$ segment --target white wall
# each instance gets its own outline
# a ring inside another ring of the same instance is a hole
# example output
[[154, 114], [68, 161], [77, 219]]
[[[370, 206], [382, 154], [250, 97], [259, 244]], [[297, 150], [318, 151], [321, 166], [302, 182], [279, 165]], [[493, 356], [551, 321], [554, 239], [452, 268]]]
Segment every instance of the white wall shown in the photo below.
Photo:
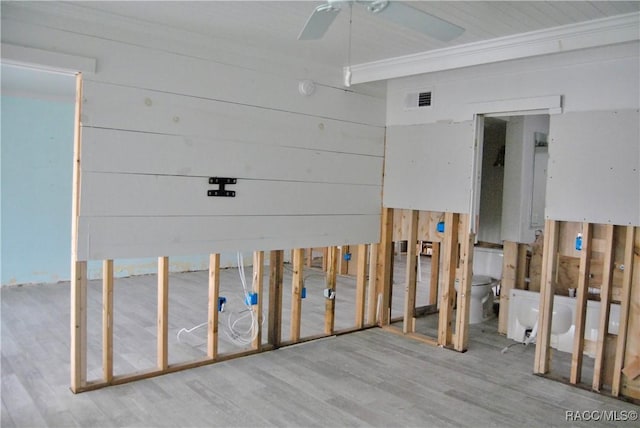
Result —
[[[562, 114], [598, 111], [636, 111], [640, 106], [640, 43], [635, 42], [624, 44], [531, 58], [395, 79], [388, 82], [387, 121], [388, 126], [410, 128], [417, 125], [452, 122], [472, 121], [474, 114], [507, 112], [499, 106], [524, 106], [537, 103], [543, 97], [562, 97]], [[609, 192], [599, 187], [572, 186], [569, 193], [568, 184], [548, 178], [547, 199], [552, 198], [557, 212], [562, 212], [562, 220], [595, 221], [609, 220], [621, 224], [638, 224], [635, 206], [640, 192], [640, 182], [637, 169], [629, 174], [615, 174], [606, 183], [629, 190], [623, 194]], [[630, 165], [619, 165], [621, 158], [638, 159], [637, 139], [633, 140], [633, 131], [639, 127], [632, 120], [625, 123], [630, 129], [624, 135], [627, 140], [616, 143], [617, 153], [602, 150], [602, 140], [598, 143], [589, 139], [567, 145], [586, 154], [598, 152], [614, 169], [627, 170]], [[405, 94], [417, 89], [432, 90], [432, 107], [422, 109], [404, 110]], [[386, 163], [385, 175], [399, 174], [405, 166], [416, 161], [410, 152], [405, 158]], [[442, 186], [450, 178], [435, 171], [424, 171], [433, 178], [424, 185]], [[632, 201], [598, 205], [586, 213], [581, 209], [589, 201], [600, 200], [611, 202], [630, 197]], [[553, 148], [550, 147], [550, 162], [557, 169], [565, 170], [567, 156], [554, 158]], [[599, 123], [609, 131], [614, 131], [619, 122], [605, 121]], [[393, 150], [393, 146], [407, 143], [388, 138], [386, 151]], [[469, 138], [468, 153], [461, 153], [462, 157], [473, 156], [473, 137]], [[457, 190], [459, 198], [471, 193], [471, 188]], [[429, 201], [411, 202], [415, 205], [429, 206]], [[579, 134], [570, 132], [563, 137], [571, 139]], [[551, 115], [551, 135], [555, 118], [561, 116]], [[385, 180], [385, 203], [389, 196]], [[631, 204], [635, 208], [630, 212], [623, 212]], [[448, 139], [443, 138], [441, 142], [443, 151]], [[430, 194], [430, 190], [423, 190], [424, 195]], [[411, 185], [408, 176], [405, 185]], [[420, 141], [416, 135], [413, 142]]]
[[[384, 98], [332, 87], [334, 76], [320, 65], [311, 77], [319, 82], [315, 94], [305, 97], [297, 92], [301, 66], [295, 59], [281, 59], [277, 66], [263, 55], [251, 61], [251, 52], [236, 52], [175, 31], [134, 22], [74, 13], [58, 13], [45, 3], [27, 8], [3, 4], [2, 41], [6, 43], [97, 59], [97, 72], [84, 74], [81, 196], [78, 241], [78, 259], [91, 259], [191, 254], [236, 250], [273, 249], [377, 242], [379, 237], [385, 110]], [[207, 198], [209, 176], [237, 177], [236, 198]]]
[[549, 127], [549, 115], [531, 115], [514, 117], [507, 123], [506, 140], [504, 187], [502, 210], [502, 218], [501, 239], [514, 242], [530, 243], [535, 240], [535, 227], [531, 227], [531, 215], [533, 188], [533, 175], [535, 144], [534, 136], [536, 132], [548, 133]]
[[596, 223], [640, 226], [640, 113], [638, 109], [623, 110], [568, 113], [552, 118], [550, 134], [546, 216], [560, 220], [587, 221]]
[[466, 121], [458, 123], [432, 123], [420, 125], [400, 126], [389, 126], [387, 130], [387, 142], [385, 152], [385, 167], [383, 204], [387, 207], [422, 210], [429, 211], [468, 212], [472, 177], [471, 171], [473, 151], [474, 121]]
[[[485, 103], [492, 101], [505, 101], [544, 96], [559, 95], [563, 97], [563, 112], [592, 111], [602, 111], [620, 109], [633, 109], [639, 107], [640, 79], [639, 42], [624, 44], [484, 65], [390, 80], [387, 87], [387, 125], [406, 125], [450, 120], [457, 121], [473, 119], [473, 113], [499, 113], [499, 111], [480, 111]], [[404, 111], [404, 98], [406, 93], [417, 88], [428, 88], [432, 90], [432, 108]]]

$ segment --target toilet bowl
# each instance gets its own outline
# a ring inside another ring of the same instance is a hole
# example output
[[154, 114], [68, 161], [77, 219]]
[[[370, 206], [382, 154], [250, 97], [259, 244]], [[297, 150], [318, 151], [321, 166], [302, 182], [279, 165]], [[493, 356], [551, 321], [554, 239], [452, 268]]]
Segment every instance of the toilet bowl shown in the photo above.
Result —
[[[470, 302], [470, 307], [469, 324], [475, 324], [480, 323], [494, 317], [493, 306], [493, 300], [502, 276], [503, 253], [501, 248], [474, 247], [473, 266], [473, 273]], [[458, 289], [458, 284], [456, 281], [456, 292]]]
[[[492, 318], [494, 316], [493, 309], [493, 302], [494, 294], [493, 289], [499, 281], [497, 279], [484, 275], [473, 275], [470, 300], [469, 319], [469, 324], [475, 324], [480, 323]], [[454, 286], [457, 292], [459, 289], [459, 281], [457, 279]]]

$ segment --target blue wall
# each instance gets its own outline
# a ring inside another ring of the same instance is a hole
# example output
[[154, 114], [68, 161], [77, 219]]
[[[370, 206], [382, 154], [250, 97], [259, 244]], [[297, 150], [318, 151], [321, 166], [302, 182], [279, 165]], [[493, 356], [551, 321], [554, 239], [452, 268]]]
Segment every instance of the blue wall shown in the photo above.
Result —
[[[1, 103], [1, 189], [0, 268], [2, 285], [64, 281], [70, 278], [71, 207], [72, 186], [74, 103], [2, 96]], [[157, 259], [114, 260], [114, 273], [116, 277], [153, 273], [157, 272]], [[170, 271], [175, 272], [208, 269], [208, 255], [170, 257]], [[89, 262], [88, 276], [92, 279], [101, 277], [101, 262]], [[221, 267], [235, 266], [236, 254], [222, 254]], [[244, 253], [245, 264], [251, 264], [251, 253]]]
[[1, 101], [2, 115], [1, 142], [1, 216], [2, 238], [1, 246], [2, 268], [2, 284], [38, 282], [52, 282], [68, 278], [70, 269], [71, 203], [74, 105], [69, 103], [3, 96]]

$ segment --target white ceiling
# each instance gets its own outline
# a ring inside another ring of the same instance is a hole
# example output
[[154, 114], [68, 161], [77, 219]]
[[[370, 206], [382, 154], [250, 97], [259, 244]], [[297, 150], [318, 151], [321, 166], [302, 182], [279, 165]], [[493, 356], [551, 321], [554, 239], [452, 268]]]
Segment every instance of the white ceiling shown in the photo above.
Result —
[[[297, 41], [297, 35], [316, 6], [325, 3], [321, 1], [207, 1], [115, 2], [114, 1], [73, 3], [78, 7], [99, 10], [197, 33], [261, 49], [278, 51], [287, 55], [311, 57], [327, 65], [339, 67], [346, 65], [349, 19], [348, 7], [341, 12], [323, 39], [316, 41]], [[353, 5], [352, 36], [352, 64], [367, 62], [541, 29], [612, 16], [640, 10], [640, 2], [636, 1], [420, 1], [405, 3], [466, 28], [462, 36], [450, 42], [442, 42], [387, 21], [368, 12], [365, 6], [357, 4]]]
[[[65, 2], [56, 6], [60, 11], [69, 8], [81, 14], [93, 15], [97, 12], [107, 18], [111, 15], [119, 15], [209, 37], [221, 43], [228, 42], [236, 46], [249, 46], [262, 51], [276, 51], [283, 55], [313, 60], [331, 67], [341, 68], [347, 64], [349, 17], [348, 6], [342, 11], [322, 39], [315, 41], [298, 41], [297, 36], [310, 14], [322, 1], [90, 1], [86, 2]], [[449, 42], [443, 42], [407, 29], [369, 13], [362, 4], [353, 5], [351, 64], [363, 63], [552, 27], [628, 13], [640, 11], [640, 1], [419, 1], [405, 3], [454, 23], [467, 29], [460, 37]], [[2, 93], [24, 93], [34, 89], [53, 98], [68, 98], [74, 89], [63, 76], [15, 69], [2, 64]], [[38, 7], [36, 3], [21, 3], [26, 7]]]

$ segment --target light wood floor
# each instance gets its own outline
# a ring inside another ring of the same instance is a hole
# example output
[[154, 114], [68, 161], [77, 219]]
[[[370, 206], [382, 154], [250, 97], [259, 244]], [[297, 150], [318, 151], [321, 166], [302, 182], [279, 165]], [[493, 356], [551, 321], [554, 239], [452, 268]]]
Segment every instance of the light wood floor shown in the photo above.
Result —
[[[69, 392], [69, 283], [2, 288], [1, 292], [2, 427], [80, 426], [84, 427], [227, 426], [480, 426], [637, 426], [617, 423], [565, 422], [566, 410], [639, 410], [637, 406], [532, 375], [534, 347], [513, 346], [504, 355], [500, 350], [513, 342], [496, 333], [496, 320], [472, 326], [468, 353], [461, 354], [416, 342], [378, 329], [374, 329], [316, 341], [129, 384], [76, 395]], [[115, 297], [115, 374], [152, 366], [155, 356], [155, 275], [116, 280]], [[190, 328], [206, 320], [206, 272], [171, 275], [170, 292], [170, 361], [184, 361], [202, 356], [205, 332], [198, 330], [175, 339], [180, 328]], [[322, 332], [322, 278], [308, 271], [307, 296], [303, 304], [303, 336]], [[100, 284], [92, 281], [89, 286], [89, 379], [99, 376], [100, 337], [99, 332]], [[353, 280], [341, 277], [338, 289], [336, 328], [353, 326]], [[229, 298], [228, 315], [239, 309], [240, 288], [236, 270], [224, 270], [222, 294]], [[401, 309], [404, 286], [400, 281], [394, 288], [395, 306]], [[221, 350], [228, 352], [243, 349], [221, 335]], [[285, 286], [285, 312], [284, 339], [288, 337], [288, 286]]]

